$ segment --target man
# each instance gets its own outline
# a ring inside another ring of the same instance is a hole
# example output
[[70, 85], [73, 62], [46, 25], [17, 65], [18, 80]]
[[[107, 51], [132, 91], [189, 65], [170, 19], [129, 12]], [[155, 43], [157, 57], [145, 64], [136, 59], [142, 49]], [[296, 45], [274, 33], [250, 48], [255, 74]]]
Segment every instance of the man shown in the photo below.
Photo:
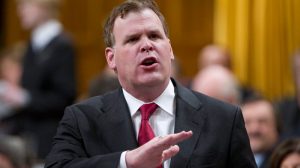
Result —
[[243, 111], [243, 115], [245, 119], [246, 127], [249, 136], [251, 148], [254, 154], [256, 162], [259, 168], [267, 168], [268, 166], [269, 158], [271, 154], [273, 149], [277, 143], [280, 131], [278, 119], [272, 104], [268, 101], [260, 97], [252, 97], [250, 100], [250, 98], [244, 103], [242, 107]]
[[6, 88], [9, 84], [12, 88], [17, 88], [19, 87], [19, 83], [22, 72], [21, 67], [22, 61], [22, 57], [24, 53], [24, 46], [21, 44], [17, 44], [15, 45], [7, 48], [0, 52], [0, 105], [0, 124], [0, 132], [4, 132], [3, 133], [7, 132], [9, 128], [6, 128], [5, 124], [2, 123], [2, 119], [4, 119], [14, 114], [14, 107], [9, 104], [4, 100], [1, 97], [6, 95]]
[[32, 140], [33, 148], [37, 149], [38, 158], [43, 160], [50, 150], [52, 138], [55, 134], [58, 123], [62, 116], [64, 108], [68, 105], [72, 103], [76, 96], [75, 73], [75, 56], [73, 44], [70, 38], [64, 33], [62, 25], [56, 18], [58, 14], [59, 4], [59, 0], [18, 0], [18, 10], [22, 27], [31, 32], [31, 38], [23, 59], [23, 71], [20, 83], [19, 88], [13, 88], [8, 85], [5, 99], [8, 103], [13, 104], [18, 111], [16, 115], [9, 119], [15, 121], [16, 125], [16, 129], [14, 133], [22, 135]]
[[[211, 45], [204, 46], [201, 50], [198, 55], [198, 72], [194, 80], [198, 80], [198, 75], [199, 77], [202, 72], [202, 70], [206, 69], [208, 67], [216, 65], [222, 66], [232, 73], [233, 70], [232, 63], [231, 55], [229, 50], [219, 45], [213, 44], [209, 44]], [[258, 94], [258, 92], [252, 88], [248, 87], [249, 86], [244, 86], [239, 83], [236, 84], [238, 84], [239, 96], [239, 103], [242, 102], [249, 97], [254, 96]], [[216, 76], [218, 75], [213, 75]]]
[[120, 86], [116, 73], [111, 69], [107, 66], [106, 65], [102, 72], [93, 79], [90, 83], [90, 84], [87, 96], [90, 97], [96, 96], [116, 89], [120, 87]]
[[237, 105], [240, 103], [240, 97], [239, 86], [237, 80], [231, 71], [230, 71], [224, 67], [219, 65], [211, 65], [207, 67], [206, 67], [200, 71], [194, 79], [191, 88], [194, 90], [212, 97], [232, 104]]
[[223, 66], [228, 69], [231, 69], [231, 57], [230, 52], [226, 49], [222, 47], [217, 45], [212, 44], [206, 46], [199, 52], [198, 57], [198, 69], [200, 70], [212, 65], [219, 65]]
[[[116, 72], [122, 88], [111, 93], [92, 98], [86, 101], [67, 108], [54, 140], [53, 148], [46, 160], [46, 168], [60, 168], [64, 167], [89, 168], [101, 167], [114, 168], [120, 167], [135, 168], [149, 168], [162, 167], [166, 168], [205, 167], [226, 167], [230, 168], [243, 167], [251, 168], [256, 167], [249, 143], [241, 112], [239, 108], [211, 99], [203, 95], [184, 88], [175, 81], [170, 79], [171, 71], [171, 61], [174, 57], [170, 43], [164, 19], [153, 1], [143, 1], [131, 0], [123, 3], [113, 10], [105, 26], [105, 40], [107, 47], [105, 52], [108, 65]], [[145, 107], [152, 105], [158, 107], [151, 116], [149, 122], [145, 114]], [[151, 137], [151, 131], [156, 137], [147, 142]]]

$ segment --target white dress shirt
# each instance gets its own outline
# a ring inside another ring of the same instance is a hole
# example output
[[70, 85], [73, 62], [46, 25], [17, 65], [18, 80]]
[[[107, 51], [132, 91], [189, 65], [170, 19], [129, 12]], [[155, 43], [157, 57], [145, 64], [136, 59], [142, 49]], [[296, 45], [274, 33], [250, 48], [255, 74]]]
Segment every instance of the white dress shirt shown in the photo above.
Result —
[[[174, 87], [170, 79], [168, 86], [167, 87], [161, 95], [153, 101], [155, 103], [159, 106], [158, 107], [154, 113], [150, 116], [149, 122], [154, 132], [155, 136], [166, 136], [166, 135], [174, 133], [175, 121], [175, 94]], [[144, 102], [135, 98], [126, 91], [123, 89], [124, 96], [128, 105], [134, 126], [137, 137], [140, 126], [141, 122], [141, 115], [139, 109], [143, 104], [152, 103], [152, 102]], [[126, 151], [121, 154], [119, 168], [127, 168], [126, 164], [125, 157], [127, 151]], [[164, 162], [164, 168], [169, 168], [170, 166], [170, 159]]]
[[42, 50], [51, 40], [62, 32], [62, 26], [58, 21], [53, 19], [54, 20], [49, 20], [49, 21], [39, 26], [33, 30], [31, 38], [32, 42], [32, 46], [35, 51], [40, 50]]
[[257, 153], [255, 155], [254, 153], [255, 161], [256, 163], [258, 168], [261, 167], [262, 162], [263, 164], [264, 158], [265, 158], [263, 154]]

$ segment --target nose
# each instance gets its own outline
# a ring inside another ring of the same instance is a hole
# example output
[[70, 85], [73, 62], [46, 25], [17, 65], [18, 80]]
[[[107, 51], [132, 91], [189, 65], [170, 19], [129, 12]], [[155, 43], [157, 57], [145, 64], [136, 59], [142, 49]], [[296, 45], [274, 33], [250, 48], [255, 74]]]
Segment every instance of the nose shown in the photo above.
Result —
[[142, 52], [149, 52], [153, 50], [153, 47], [151, 42], [148, 38], [144, 38], [142, 42], [141, 51]]
[[262, 131], [261, 130], [261, 128], [259, 123], [254, 121], [252, 123], [248, 125], [248, 128], [249, 132], [253, 132], [251, 133], [256, 132]]

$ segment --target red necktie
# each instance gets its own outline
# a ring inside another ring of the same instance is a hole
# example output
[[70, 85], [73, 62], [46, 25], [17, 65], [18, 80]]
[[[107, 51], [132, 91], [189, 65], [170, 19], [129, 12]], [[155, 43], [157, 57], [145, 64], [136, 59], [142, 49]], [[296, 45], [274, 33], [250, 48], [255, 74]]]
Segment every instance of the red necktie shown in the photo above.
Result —
[[[145, 104], [140, 107], [141, 117], [141, 124], [139, 132], [138, 139], [139, 146], [140, 146], [146, 143], [150, 140], [155, 137], [154, 133], [149, 123], [149, 119], [150, 117], [157, 108], [158, 107], [155, 103], [151, 103], [149, 104]], [[156, 168], [162, 168], [162, 165], [160, 165]]]
[[156, 110], [157, 106], [155, 103], [151, 103], [149, 104], [145, 104], [140, 107], [141, 117], [141, 124], [139, 132], [138, 139], [139, 146], [143, 145], [144, 144], [150, 140], [155, 137], [154, 133], [149, 123], [149, 119], [153, 112]]

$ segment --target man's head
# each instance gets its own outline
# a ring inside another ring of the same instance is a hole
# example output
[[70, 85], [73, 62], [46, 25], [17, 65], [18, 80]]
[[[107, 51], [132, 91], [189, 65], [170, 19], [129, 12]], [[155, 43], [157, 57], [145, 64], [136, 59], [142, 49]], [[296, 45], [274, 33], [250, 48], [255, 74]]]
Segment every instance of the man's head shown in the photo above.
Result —
[[229, 69], [231, 69], [231, 62], [230, 55], [229, 51], [222, 47], [217, 45], [207, 45], [201, 50], [198, 56], [198, 63], [199, 69], [202, 69], [208, 66], [213, 65], [220, 65], [225, 67]]
[[237, 80], [233, 74], [227, 69], [222, 66], [218, 65], [212, 65], [205, 68], [198, 73], [194, 79], [192, 85], [192, 89], [199, 92], [203, 93], [207, 95], [226, 102], [234, 104], [239, 104], [240, 100], [240, 94]]
[[18, 13], [21, 20], [21, 25], [22, 25], [24, 29], [28, 30], [33, 29], [39, 25], [50, 19], [57, 17], [60, 4], [61, 0], [17, 0], [18, 8]]
[[243, 114], [247, 131], [249, 136], [251, 148], [254, 153], [262, 153], [267, 151], [271, 149], [275, 144], [277, 142], [280, 129], [279, 130], [279, 125], [276, 113], [274, 108], [272, 104], [268, 101], [262, 98], [257, 96], [257, 97], [252, 98], [245, 101], [242, 107]]
[[168, 38], [169, 34], [167, 24], [164, 17], [159, 10], [157, 5], [154, 0], [127, 0], [127, 1], [123, 3], [117, 7], [113, 9], [109, 17], [106, 21], [104, 29], [104, 41], [106, 45], [106, 47], [113, 47], [115, 42], [113, 31], [114, 27], [115, 21], [118, 17], [123, 18], [124, 18], [130, 13], [135, 12], [139, 12], [147, 8], [152, 10], [159, 18], [163, 26], [164, 32]]
[[22, 58], [25, 48], [21, 43], [14, 46], [8, 48], [0, 52], [0, 78], [4, 80], [5, 80], [11, 84], [16, 85], [18, 85], [21, 78], [22, 70]]
[[125, 90], [137, 97], [146, 101], [150, 101], [160, 95], [167, 85], [171, 74], [171, 62], [174, 58], [172, 48], [167, 33], [168, 32], [164, 20], [155, 3], [149, 0], [142, 1], [134, 0], [125, 2], [113, 10], [105, 25], [104, 31], [105, 41], [107, 47], [105, 51], [107, 61], [110, 68], [114, 69], [118, 76], [120, 83]]

